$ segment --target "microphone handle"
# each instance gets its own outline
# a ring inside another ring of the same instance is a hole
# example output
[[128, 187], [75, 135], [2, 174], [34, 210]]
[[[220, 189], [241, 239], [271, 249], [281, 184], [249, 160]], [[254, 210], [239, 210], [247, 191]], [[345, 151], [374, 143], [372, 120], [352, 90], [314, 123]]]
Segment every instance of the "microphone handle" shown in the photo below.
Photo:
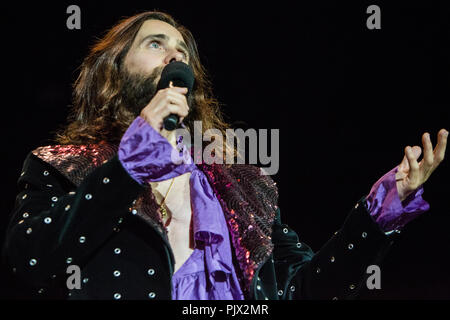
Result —
[[163, 121], [164, 127], [166, 130], [171, 131], [175, 129], [178, 125], [179, 118], [178, 115], [174, 114], [171, 114], [165, 118], [164, 119]]

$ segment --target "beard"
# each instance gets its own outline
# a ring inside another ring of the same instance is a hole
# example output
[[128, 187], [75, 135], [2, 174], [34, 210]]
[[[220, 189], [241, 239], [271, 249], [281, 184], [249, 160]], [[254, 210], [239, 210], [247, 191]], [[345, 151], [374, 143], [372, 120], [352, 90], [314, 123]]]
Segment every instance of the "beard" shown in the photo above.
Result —
[[156, 94], [157, 86], [156, 79], [160, 76], [163, 69], [163, 65], [154, 69], [151, 74], [147, 75], [140, 73], [129, 73], [125, 68], [120, 71], [120, 81], [122, 84], [122, 88], [119, 95], [123, 106], [132, 113], [136, 117], [140, 114], [142, 109], [147, 105]]

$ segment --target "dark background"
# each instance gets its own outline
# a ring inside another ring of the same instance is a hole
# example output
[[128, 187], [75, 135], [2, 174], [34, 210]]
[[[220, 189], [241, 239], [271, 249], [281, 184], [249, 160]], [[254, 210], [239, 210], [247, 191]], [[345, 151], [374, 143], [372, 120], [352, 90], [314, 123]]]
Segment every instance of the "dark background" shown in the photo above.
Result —
[[[210, 73], [215, 92], [230, 122], [243, 121], [251, 128], [280, 128], [280, 171], [273, 178], [278, 184], [283, 218], [315, 252], [339, 229], [350, 209], [360, 197], [367, 194], [375, 181], [400, 162], [406, 145], [421, 145], [421, 134], [430, 131], [434, 145], [439, 128], [450, 130], [449, 90], [450, 78], [450, 10], [444, 1], [366, 1], [350, 2], [338, 1], [212, 2], [130, 1], [119, 2], [103, 1], [11, 2], [3, 9], [2, 24], [3, 77], [2, 112], [3, 117], [2, 134], [4, 147], [1, 151], [2, 187], [0, 234], [2, 242], [17, 191], [16, 183], [27, 153], [39, 146], [50, 144], [51, 132], [64, 123], [71, 100], [71, 84], [77, 76], [77, 69], [92, 42], [121, 18], [146, 10], [162, 10], [172, 15], [191, 30], [196, 37], [202, 61]], [[362, 292], [361, 299], [450, 299], [450, 205], [449, 154], [447, 150], [447, 158], [425, 185], [424, 197], [431, 205], [430, 211], [409, 224], [382, 264], [382, 289]], [[22, 289], [12, 279], [5, 267], [0, 270], [1, 297], [7, 298], [20, 297]], [[375, 3], [381, 7], [381, 30], [368, 30], [366, 7]], [[81, 7], [81, 30], [68, 30], [66, 8], [73, 3]]]

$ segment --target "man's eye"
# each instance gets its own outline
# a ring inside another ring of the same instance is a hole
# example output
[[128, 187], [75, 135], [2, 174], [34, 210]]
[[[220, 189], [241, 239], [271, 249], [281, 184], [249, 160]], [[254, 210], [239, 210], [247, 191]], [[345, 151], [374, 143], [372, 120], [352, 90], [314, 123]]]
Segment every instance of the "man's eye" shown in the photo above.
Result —
[[154, 40], [150, 42], [149, 46], [153, 48], [157, 48], [156, 49], [160, 48], [160, 42], [155, 40]]
[[183, 54], [184, 59], [187, 60], [188, 54], [184, 51], [178, 51]]

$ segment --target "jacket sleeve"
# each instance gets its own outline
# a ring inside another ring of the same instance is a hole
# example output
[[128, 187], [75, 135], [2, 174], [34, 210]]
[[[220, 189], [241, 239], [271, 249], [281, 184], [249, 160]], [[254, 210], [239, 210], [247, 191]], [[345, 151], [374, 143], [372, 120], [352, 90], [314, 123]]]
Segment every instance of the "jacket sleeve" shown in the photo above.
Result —
[[116, 155], [86, 176], [82, 183], [77, 187], [52, 166], [30, 153], [24, 163], [22, 173], [18, 181], [19, 193], [16, 198], [14, 209], [6, 234], [5, 242], [2, 253], [10, 268], [17, 277], [32, 286], [44, 287], [53, 282], [53, 278], [60, 275], [66, 275], [66, 268], [72, 264], [82, 266], [88, 257], [92, 254], [118, 229], [123, 217], [127, 215], [133, 202], [146, 187], [137, 182], [125, 171]]
[[277, 275], [278, 293], [280, 299], [314, 299], [323, 300], [352, 299], [356, 298], [361, 288], [366, 285], [366, 280], [371, 273], [366, 273], [369, 265], [378, 265], [381, 261], [392, 243], [395, 235], [387, 236], [370, 216], [366, 207], [365, 198], [362, 198], [355, 206], [347, 217], [341, 229], [336, 232], [315, 255], [308, 246], [300, 242], [296, 233], [286, 225], [281, 223], [279, 210], [273, 229], [274, 253], [275, 270]]

